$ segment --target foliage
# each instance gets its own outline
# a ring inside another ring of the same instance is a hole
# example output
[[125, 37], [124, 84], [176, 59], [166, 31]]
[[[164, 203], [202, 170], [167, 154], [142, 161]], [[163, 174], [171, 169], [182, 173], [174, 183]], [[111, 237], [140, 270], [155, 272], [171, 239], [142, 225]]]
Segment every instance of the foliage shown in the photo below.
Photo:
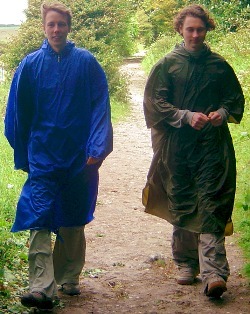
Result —
[[135, 13], [134, 17], [133, 18], [133, 29], [132, 34], [135, 39], [140, 41], [143, 45], [148, 46], [153, 40], [153, 27], [151, 22], [149, 19], [149, 17], [143, 9], [139, 7]]
[[152, 0], [151, 3], [151, 8], [150, 19], [152, 22], [154, 30], [155, 37], [172, 31], [173, 19], [179, 7], [176, 1], [174, 0], [163, 1], [161, 0]]
[[127, 26], [130, 20], [131, 10], [127, 2], [122, 0], [105, 0], [107, 1], [98, 0], [96, 1], [85, 1], [84, 7], [81, 1], [75, 1], [71, 3], [71, 8], [74, 13], [74, 20], [72, 33], [72, 37], [75, 38], [77, 34], [81, 33], [81, 41], [78, 42], [84, 46], [89, 46], [94, 53], [99, 53], [100, 49], [100, 45], [97, 44], [97, 49], [95, 50], [96, 43], [100, 42], [105, 45], [103, 53], [107, 54], [110, 48], [115, 49], [118, 56], [127, 56], [130, 52], [130, 39]]
[[164, 0], [166, 1], [158, 0], [145, 0], [143, 1], [138, 1], [137, 10], [134, 17], [137, 27], [137, 34], [136, 34], [145, 45], [148, 46], [154, 42], [157, 38], [163, 34], [168, 33], [173, 34], [172, 23], [173, 17], [179, 7], [178, 1], [174, 0]]
[[[214, 0], [197, 0], [196, 3], [204, 5], [215, 18], [218, 26], [217, 28], [221, 31], [226, 32], [234, 32], [242, 28], [246, 27], [247, 23], [250, 19], [250, 5], [249, 0], [226, 0], [222, 1]], [[192, 0], [184, 1], [187, 5], [194, 2]]]
[[171, 36], [163, 36], [159, 37], [157, 41], [151, 45], [149, 49], [147, 50], [147, 54], [142, 63], [145, 71], [148, 73], [154, 64], [167, 53], [171, 50], [172, 50], [176, 43], [180, 41], [180, 39], [179, 35]]
[[[130, 1], [120, 0], [107, 0], [85, 1], [83, 5], [81, 0], [69, 1], [71, 0], [62, 0], [61, 2], [70, 6], [73, 14], [72, 29], [69, 38], [75, 42], [77, 46], [84, 47], [91, 51], [102, 65], [107, 75], [111, 94], [118, 93], [116, 97], [125, 98], [125, 89], [121, 90], [124, 82], [119, 73], [118, 69], [122, 61], [123, 57], [128, 55], [133, 51], [134, 47], [130, 35], [130, 20], [132, 14]], [[7, 71], [10, 72], [14, 70], [22, 58], [30, 52], [39, 48], [44, 37], [41, 21], [40, 12], [40, 6], [43, 0], [29, 0], [29, 7], [26, 11], [27, 21], [21, 25], [17, 35], [16, 34], [7, 46], [2, 57], [3, 62]]]
[[[13, 162], [12, 151], [1, 131], [0, 140], [0, 148], [1, 152], [0, 159], [1, 166], [0, 171], [0, 188], [1, 192], [0, 201], [0, 313], [10, 313], [20, 307], [17, 293], [22, 291], [20, 287], [27, 285], [27, 249], [26, 244], [28, 236], [27, 233], [14, 234], [10, 233], [10, 229], [15, 211], [15, 206], [17, 198], [24, 180], [23, 174], [14, 172], [13, 167]], [[4, 111], [4, 105], [6, 101], [8, 86], [8, 84], [0, 84], [0, 113], [2, 118]], [[10, 298], [12, 300], [11, 304], [7, 306], [8, 302], [6, 300]], [[0, 126], [3, 130], [3, 119], [1, 119]]]
[[[142, 0], [137, 2], [137, 10], [135, 16], [135, 21], [137, 21], [137, 36], [144, 40], [146, 46], [152, 44], [160, 35], [160, 37], [164, 34], [168, 34], [171, 36], [173, 33], [173, 18], [178, 10], [183, 7], [195, 2], [192, 0]], [[217, 22], [217, 30], [225, 32], [234, 32], [242, 28], [245, 28], [250, 18], [250, 5], [249, 0], [226, 0], [222, 1], [214, 0], [198, 0], [194, 3], [203, 5], [207, 9], [208, 9]]]

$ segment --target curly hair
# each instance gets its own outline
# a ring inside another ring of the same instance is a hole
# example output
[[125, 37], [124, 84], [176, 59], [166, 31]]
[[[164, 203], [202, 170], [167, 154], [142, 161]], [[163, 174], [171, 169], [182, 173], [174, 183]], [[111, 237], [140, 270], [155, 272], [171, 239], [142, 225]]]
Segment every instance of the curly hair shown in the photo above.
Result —
[[174, 19], [174, 29], [179, 33], [181, 25], [182, 27], [183, 25], [186, 17], [189, 16], [197, 18], [200, 18], [204, 23], [208, 32], [215, 29], [215, 23], [213, 19], [209, 16], [209, 12], [199, 5], [194, 4], [181, 9], [180, 11]]
[[43, 24], [45, 23], [45, 19], [48, 12], [51, 11], [55, 11], [67, 17], [68, 23], [69, 28], [71, 28], [72, 20], [72, 13], [70, 9], [68, 8], [63, 4], [59, 2], [55, 2], [51, 3], [43, 3], [41, 6], [41, 13]]

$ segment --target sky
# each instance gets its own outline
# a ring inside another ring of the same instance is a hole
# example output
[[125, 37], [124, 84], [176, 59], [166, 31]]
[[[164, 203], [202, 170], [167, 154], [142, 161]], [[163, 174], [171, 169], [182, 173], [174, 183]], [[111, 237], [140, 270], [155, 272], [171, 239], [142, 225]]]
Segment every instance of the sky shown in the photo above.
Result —
[[0, 0], [0, 8], [1, 6], [0, 15], [0, 24], [15, 24], [19, 25], [23, 21], [25, 21], [25, 16], [23, 12], [28, 6], [28, 0]]

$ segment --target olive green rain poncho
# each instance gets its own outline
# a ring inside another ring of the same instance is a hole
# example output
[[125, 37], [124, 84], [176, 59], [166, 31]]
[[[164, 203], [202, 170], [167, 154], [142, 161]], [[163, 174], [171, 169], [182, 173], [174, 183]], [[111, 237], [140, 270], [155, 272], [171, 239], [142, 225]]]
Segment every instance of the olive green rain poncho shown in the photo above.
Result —
[[[233, 144], [228, 127], [227, 121], [237, 123], [241, 121], [244, 109], [244, 98], [241, 87], [233, 70], [227, 62], [219, 55], [212, 52], [206, 45], [199, 56], [192, 55], [184, 49], [183, 45], [177, 45], [173, 51], [168, 54], [155, 65], [150, 74], [146, 85], [144, 97], [144, 112], [147, 126], [152, 132], [152, 143], [154, 155], [149, 171], [146, 185], [143, 191], [143, 203], [147, 212], [165, 219], [174, 225], [197, 233], [211, 233], [223, 231], [233, 209], [236, 184], [236, 164]], [[192, 128], [189, 123], [194, 112], [201, 112], [207, 115], [211, 112], [219, 110], [225, 121], [221, 126], [215, 127], [208, 123], [202, 130], [198, 131]]]

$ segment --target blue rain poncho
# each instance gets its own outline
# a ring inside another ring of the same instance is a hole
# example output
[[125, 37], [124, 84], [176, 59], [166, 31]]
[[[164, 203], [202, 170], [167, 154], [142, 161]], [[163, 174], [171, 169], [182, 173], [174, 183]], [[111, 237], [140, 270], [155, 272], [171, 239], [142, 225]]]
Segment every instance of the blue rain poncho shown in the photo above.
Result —
[[[58, 55], [51, 47], [46, 39], [41, 48], [25, 57], [20, 64], [15, 72], [10, 90], [5, 119], [5, 134], [14, 151], [14, 159], [15, 169], [21, 169], [29, 173], [23, 188], [17, 206], [16, 218], [12, 228], [13, 232], [30, 229], [48, 229], [55, 232], [61, 227], [69, 227], [85, 225], [93, 219], [98, 190], [98, 169], [102, 162], [112, 150], [112, 130], [108, 86], [104, 71], [91, 53], [84, 49], [76, 48], [73, 42], [68, 42], [63, 51]], [[101, 161], [94, 165], [86, 165], [88, 157], [97, 158]]]

